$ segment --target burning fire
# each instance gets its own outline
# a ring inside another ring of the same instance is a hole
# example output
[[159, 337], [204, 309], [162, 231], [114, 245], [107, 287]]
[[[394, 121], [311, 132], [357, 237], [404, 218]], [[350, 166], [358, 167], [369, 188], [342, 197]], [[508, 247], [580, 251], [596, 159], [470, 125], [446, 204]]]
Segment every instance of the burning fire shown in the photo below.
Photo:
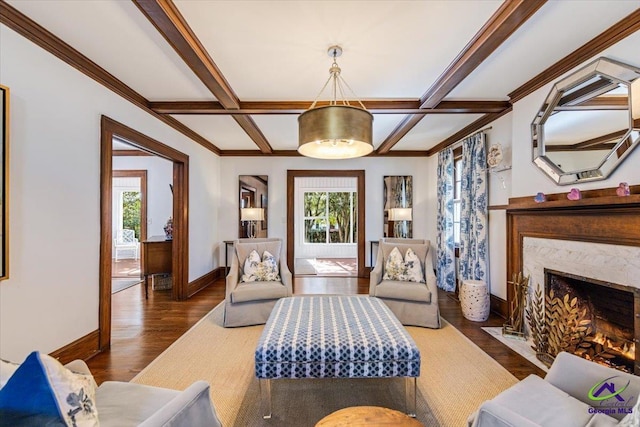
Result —
[[593, 342], [601, 344], [604, 348], [613, 353], [620, 355], [620, 356], [630, 360], [635, 360], [635, 343], [624, 340], [613, 340], [605, 335], [597, 331], [593, 338]]

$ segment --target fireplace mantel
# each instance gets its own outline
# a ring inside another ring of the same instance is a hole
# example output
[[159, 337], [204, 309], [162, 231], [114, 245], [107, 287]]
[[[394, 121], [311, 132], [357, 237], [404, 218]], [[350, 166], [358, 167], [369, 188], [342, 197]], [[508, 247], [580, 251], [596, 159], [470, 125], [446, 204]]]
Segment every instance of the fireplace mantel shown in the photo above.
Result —
[[[510, 281], [514, 274], [523, 270], [523, 244], [525, 237], [529, 237], [588, 242], [640, 247], [640, 185], [631, 186], [631, 195], [626, 197], [616, 197], [615, 188], [585, 191], [582, 200], [574, 201], [567, 200], [566, 193], [547, 194], [547, 202], [535, 203], [532, 196], [528, 197], [510, 198], [507, 210], [507, 280]], [[513, 287], [507, 284], [507, 308], [513, 297]], [[640, 327], [640, 317], [636, 321], [636, 328]]]

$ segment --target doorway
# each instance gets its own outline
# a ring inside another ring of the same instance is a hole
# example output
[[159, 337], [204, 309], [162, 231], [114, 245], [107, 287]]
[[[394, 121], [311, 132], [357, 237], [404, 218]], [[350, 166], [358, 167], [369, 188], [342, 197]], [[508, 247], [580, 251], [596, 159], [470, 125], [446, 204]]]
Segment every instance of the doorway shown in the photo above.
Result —
[[[365, 241], [365, 174], [364, 170], [287, 170], [287, 263], [294, 274], [309, 274], [313, 270], [317, 275], [365, 277], [366, 271], [364, 263]], [[319, 256], [307, 257], [307, 249], [313, 250]], [[300, 180], [306, 180], [306, 184], [301, 187]], [[309, 203], [305, 207], [305, 197]]]
[[171, 190], [173, 194], [172, 208], [173, 232], [171, 265], [172, 273], [172, 296], [174, 300], [185, 300], [188, 296], [188, 189], [189, 157], [185, 154], [157, 141], [103, 115], [101, 121], [101, 172], [100, 176], [101, 196], [101, 220], [99, 298], [99, 349], [103, 350], [110, 347], [111, 339], [111, 273], [113, 253], [113, 193], [112, 189], [113, 171], [113, 140], [118, 139], [138, 149], [143, 153], [148, 153], [169, 160], [172, 164], [172, 179]]
[[[147, 170], [115, 170], [113, 172], [112, 185], [112, 228], [113, 236], [111, 293], [116, 293], [138, 284], [142, 282], [141, 261], [141, 253], [140, 242], [147, 239]], [[114, 140], [114, 155], [120, 146], [124, 144]], [[133, 153], [139, 151], [128, 149], [123, 151]]]

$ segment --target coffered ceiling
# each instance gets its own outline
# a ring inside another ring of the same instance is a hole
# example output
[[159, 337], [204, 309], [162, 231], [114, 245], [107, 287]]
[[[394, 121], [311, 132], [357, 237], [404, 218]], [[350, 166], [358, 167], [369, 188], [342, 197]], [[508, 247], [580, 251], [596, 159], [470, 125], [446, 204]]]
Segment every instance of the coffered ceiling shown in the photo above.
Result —
[[12, 0], [0, 3], [2, 22], [105, 84], [220, 155], [297, 155], [297, 116], [311, 105], [327, 78], [331, 62], [326, 48], [338, 43], [345, 51], [338, 60], [344, 78], [374, 115], [374, 155], [428, 155], [482, 127], [509, 111], [512, 103], [640, 28], [640, 0], [545, 1], [541, 0], [321, 1], [252, 1], [136, 0], [132, 1]]

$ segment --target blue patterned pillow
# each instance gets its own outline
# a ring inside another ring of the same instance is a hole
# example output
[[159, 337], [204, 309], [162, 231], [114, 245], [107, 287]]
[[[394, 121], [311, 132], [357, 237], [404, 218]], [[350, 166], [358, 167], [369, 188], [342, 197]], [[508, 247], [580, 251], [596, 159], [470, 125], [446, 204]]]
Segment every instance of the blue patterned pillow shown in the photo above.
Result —
[[96, 384], [91, 375], [75, 374], [63, 366], [55, 359], [50, 356], [33, 351], [11, 376], [4, 387], [0, 391], [0, 425], [22, 426], [35, 426], [33, 425], [91, 427], [99, 425], [95, 401]]
[[415, 253], [411, 248], [408, 248], [406, 253], [404, 259], [397, 247], [394, 247], [386, 261], [385, 266], [385, 272], [383, 276], [383, 280], [406, 281], [424, 283], [425, 281], [419, 257]]
[[261, 262], [257, 251], [253, 250], [249, 255], [245, 261], [243, 271], [244, 273], [241, 278], [241, 282], [272, 281], [280, 281], [278, 266], [275, 258], [269, 251], [264, 251]]

